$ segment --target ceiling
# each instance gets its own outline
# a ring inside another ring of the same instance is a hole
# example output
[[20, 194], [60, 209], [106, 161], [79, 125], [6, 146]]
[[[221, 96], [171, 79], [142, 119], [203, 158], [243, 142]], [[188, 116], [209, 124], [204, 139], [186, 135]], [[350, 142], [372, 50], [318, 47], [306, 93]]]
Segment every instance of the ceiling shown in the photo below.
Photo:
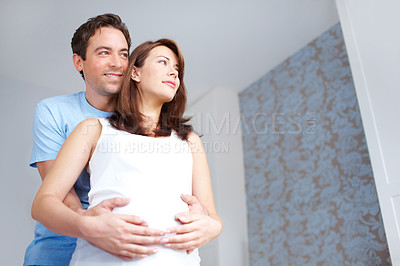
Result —
[[4, 78], [19, 80], [52, 91], [54, 95], [84, 90], [84, 84], [73, 66], [70, 40], [76, 28], [90, 17], [109, 12], [119, 14], [130, 30], [134, 46], [144, 41], [165, 37], [175, 39], [181, 47], [186, 61], [186, 72], [185, 81], [188, 89], [189, 103], [194, 101], [210, 90], [216, 88], [223, 88], [239, 92], [247, 87], [291, 55], [334, 25], [339, 22], [334, 0], [260, 0], [182, 1], [175, 0], [165, 1], [158, 0], [138, 1], [61, 1], [44, 0], [34, 1], [2, 0], [0, 13], [2, 61], [0, 75]]

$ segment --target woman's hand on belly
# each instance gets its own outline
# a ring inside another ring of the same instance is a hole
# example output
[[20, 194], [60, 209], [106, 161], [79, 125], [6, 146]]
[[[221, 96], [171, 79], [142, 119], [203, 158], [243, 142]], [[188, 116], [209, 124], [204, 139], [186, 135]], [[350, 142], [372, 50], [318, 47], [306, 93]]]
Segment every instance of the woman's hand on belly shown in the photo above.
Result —
[[172, 234], [174, 233], [177, 235], [172, 235], [166, 236], [161, 239], [161, 243], [166, 247], [181, 250], [185, 250], [189, 253], [215, 238], [222, 232], [222, 225], [220, 221], [209, 216], [208, 211], [194, 196], [188, 195], [182, 195], [182, 199], [189, 205], [189, 212], [181, 213], [176, 215], [176, 220], [180, 221], [183, 224], [166, 230], [167, 232]]

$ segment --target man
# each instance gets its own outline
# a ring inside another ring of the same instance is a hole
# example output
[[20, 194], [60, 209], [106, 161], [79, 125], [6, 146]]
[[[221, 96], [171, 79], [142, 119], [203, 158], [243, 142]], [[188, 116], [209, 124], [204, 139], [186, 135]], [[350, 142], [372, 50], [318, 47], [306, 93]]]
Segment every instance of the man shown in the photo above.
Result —
[[[90, 19], [76, 30], [71, 43], [75, 68], [81, 73], [86, 85], [86, 92], [81, 92], [74, 94], [55, 97], [43, 100], [37, 104], [34, 117], [33, 134], [34, 142], [30, 165], [37, 168], [43, 180], [52, 165], [64, 141], [73, 130], [82, 120], [93, 117], [109, 117], [113, 109], [113, 97], [120, 90], [123, 76], [127, 68], [131, 40], [126, 26], [117, 15], [105, 14]], [[165, 234], [159, 230], [148, 228], [146, 222], [135, 216], [120, 215], [111, 213], [112, 209], [128, 204], [129, 199], [117, 198], [106, 200], [89, 210], [85, 210], [88, 206], [89, 176], [84, 169], [73, 188], [63, 202], [72, 209], [85, 215], [91, 215], [100, 220], [94, 234], [88, 235], [86, 239], [94, 245], [122, 259], [140, 258], [154, 253], [153, 248], [144, 245], [161, 243], [159, 236]], [[35, 230], [35, 238], [26, 250], [24, 265], [68, 265], [76, 244], [76, 239], [56, 234], [37, 223]], [[189, 205], [190, 213], [185, 213], [182, 223], [195, 222], [191, 231], [196, 231], [201, 234], [202, 227], [207, 224], [206, 211], [194, 197], [186, 196], [182, 197]], [[192, 250], [186, 243], [193, 240], [190, 236], [183, 240], [177, 240], [175, 248]], [[78, 225], [71, 224], [79, 230], [86, 230]]]

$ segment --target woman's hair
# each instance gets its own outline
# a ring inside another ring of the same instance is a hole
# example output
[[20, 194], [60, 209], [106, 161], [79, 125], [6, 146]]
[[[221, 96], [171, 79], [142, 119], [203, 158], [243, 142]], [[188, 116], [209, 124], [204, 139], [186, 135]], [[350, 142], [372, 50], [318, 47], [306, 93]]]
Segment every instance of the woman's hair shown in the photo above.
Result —
[[130, 56], [129, 60], [130, 64], [123, 80], [121, 91], [115, 96], [115, 109], [114, 113], [109, 119], [110, 123], [114, 128], [135, 134], [149, 136], [147, 129], [143, 127], [144, 116], [139, 110], [139, 104], [141, 100], [141, 94], [137, 86], [136, 82], [131, 79], [131, 74], [134, 67], [138, 68], [143, 67], [146, 59], [153, 48], [160, 46], [164, 46], [172, 50], [177, 57], [179, 68], [178, 76], [180, 80], [180, 84], [173, 99], [169, 102], [163, 104], [157, 126], [154, 132], [156, 136], [170, 136], [172, 130], [176, 131], [180, 139], [187, 140], [188, 134], [194, 130], [191, 125], [185, 124], [191, 119], [183, 117], [186, 105], [186, 88], [184, 82], [184, 59], [178, 46], [174, 41], [167, 39], [161, 39], [153, 42], [151, 41], [144, 42], [135, 49]]
[[[131, 44], [131, 40], [129, 32], [126, 26], [118, 15], [107, 13], [108, 14], [99, 15], [95, 17], [89, 18], [87, 22], [81, 25], [75, 32], [71, 41], [71, 45], [73, 53], [78, 55], [84, 60], [86, 60], [86, 52], [88, 45], [89, 39], [95, 34], [97, 29], [104, 27], [111, 27], [120, 30], [123, 34], [127, 42], [129, 51]], [[80, 72], [84, 79], [83, 71]]]

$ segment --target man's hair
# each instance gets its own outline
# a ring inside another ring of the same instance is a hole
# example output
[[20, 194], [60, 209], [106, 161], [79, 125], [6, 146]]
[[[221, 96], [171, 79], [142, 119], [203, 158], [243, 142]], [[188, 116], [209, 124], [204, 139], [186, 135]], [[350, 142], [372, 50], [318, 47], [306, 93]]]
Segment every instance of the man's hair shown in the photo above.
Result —
[[[128, 52], [131, 45], [131, 40], [129, 32], [126, 26], [118, 15], [109, 13], [93, 17], [88, 19], [88, 21], [80, 26], [75, 32], [71, 41], [71, 45], [73, 53], [78, 55], [84, 60], [86, 60], [86, 52], [88, 44], [89, 39], [95, 34], [96, 30], [102, 27], [112, 27], [121, 31], [126, 39], [128, 46]], [[84, 79], [83, 71], [80, 72]]]

